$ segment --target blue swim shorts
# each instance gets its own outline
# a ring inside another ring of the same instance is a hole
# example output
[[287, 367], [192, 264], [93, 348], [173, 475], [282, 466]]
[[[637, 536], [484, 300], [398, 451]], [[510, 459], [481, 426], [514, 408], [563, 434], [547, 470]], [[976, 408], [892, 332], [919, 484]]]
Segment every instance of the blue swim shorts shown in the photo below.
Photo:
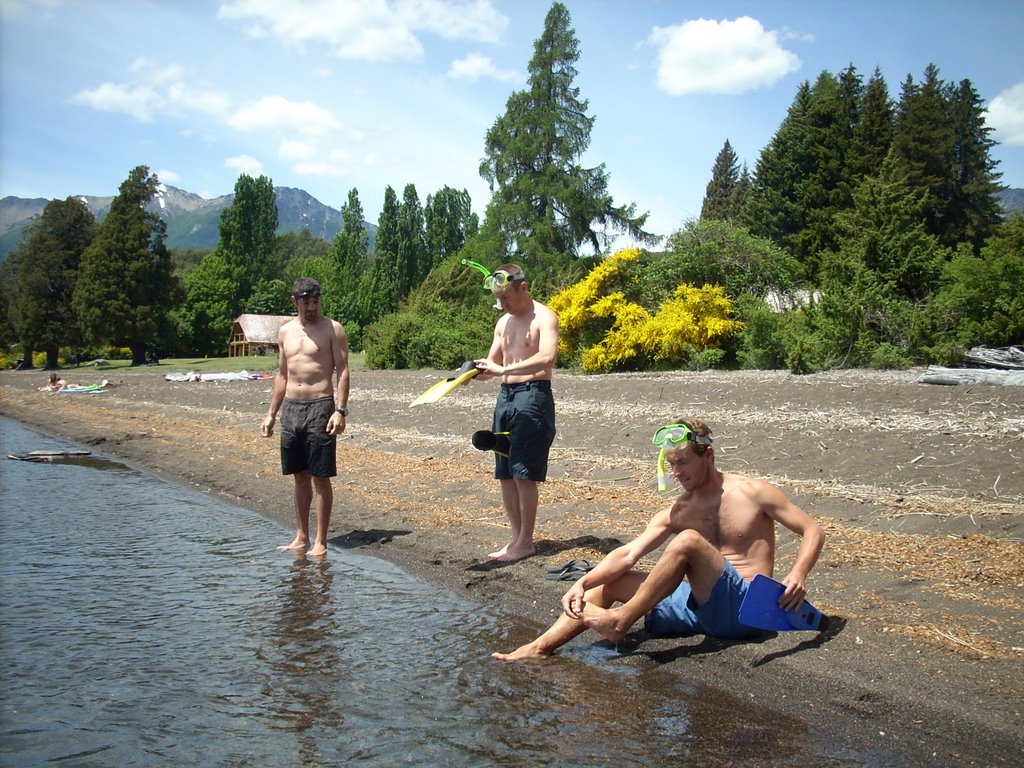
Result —
[[645, 617], [645, 629], [651, 636], [675, 637], [694, 634], [701, 634], [727, 639], [750, 639], [764, 634], [763, 630], [742, 624], [738, 620], [739, 609], [749, 584], [741, 576], [727, 559], [723, 571], [713, 588], [710, 597], [704, 605], [698, 607], [692, 595], [689, 583], [685, 579], [671, 595], [660, 602]]
[[497, 400], [492, 428], [495, 433], [509, 432], [509, 457], [495, 454], [495, 478], [500, 480], [507, 479], [523, 479], [540, 482], [546, 480], [546, 476], [549, 452], [555, 436], [555, 409], [550, 380], [540, 380], [511, 384], [503, 384]]

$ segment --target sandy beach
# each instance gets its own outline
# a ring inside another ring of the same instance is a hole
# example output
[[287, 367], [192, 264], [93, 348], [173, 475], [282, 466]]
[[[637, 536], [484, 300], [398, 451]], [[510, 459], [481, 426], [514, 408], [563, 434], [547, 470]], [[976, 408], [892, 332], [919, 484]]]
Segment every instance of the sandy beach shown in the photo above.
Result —
[[[758, 643], [627, 637], [628, 663], [665, 667], [696, 684], [712, 685], [855, 742], [898, 752], [919, 765], [1020, 765], [1024, 747], [1024, 387], [940, 386], [916, 383], [921, 372], [842, 371], [799, 377], [781, 371], [695, 372], [577, 376], [558, 370], [554, 383], [559, 434], [553, 447], [549, 481], [541, 489], [537, 556], [512, 564], [490, 563], [485, 554], [507, 543], [506, 526], [490, 456], [471, 447], [472, 432], [489, 427], [497, 384], [473, 381], [435, 404], [410, 409], [409, 402], [447, 372], [355, 370], [347, 431], [341, 440], [330, 543], [394, 561], [409, 572], [480, 602], [499, 605], [509, 616], [511, 645], [524, 642], [553, 620], [567, 584], [544, 579], [545, 571], [576, 557], [593, 561], [640, 531], [652, 512], [673, 498], [657, 492], [653, 429], [682, 415], [702, 416], [714, 429], [718, 466], [772, 480], [822, 523], [828, 535], [824, 552], [809, 581], [810, 599], [833, 619], [829, 633], [780, 633]], [[270, 396], [271, 381], [166, 381], [166, 365], [136, 369], [74, 369], [63, 372], [78, 384], [110, 382], [100, 394], [41, 393], [45, 371], [0, 372], [0, 414], [225, 499], [283, 523], [282, 545], [292, 534], [291, 480], [280, 476], [277, 438], [263, 439], [258, 430]], [[776, 575], [786, 573], [797, 542], [782, 530]], [[210, 360], [210, 372], [231, 372], [228, 360]], [[543, 674], [543, 665], [528, 664], [523, 674]], [[575, 642], [599, 643], [591, 632]]]

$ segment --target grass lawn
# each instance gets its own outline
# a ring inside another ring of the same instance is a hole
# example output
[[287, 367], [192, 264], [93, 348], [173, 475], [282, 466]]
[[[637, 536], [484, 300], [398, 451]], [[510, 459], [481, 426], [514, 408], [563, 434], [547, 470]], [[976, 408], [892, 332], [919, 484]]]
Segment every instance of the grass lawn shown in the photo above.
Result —
[[[84, 365], [80, 368], [94, 368], [99, 371], [123, 370], [156, 370], [167, 373], [172, 373], [194, 371], [198, 373], [215, 373], [236, 372], [244, 370], [251, 373], [276, 371], [278, 359], [273, 355], [262, 356], [190, 358], [165, 358], [160, 360], [159, 364], [152, 366], [140, 366], [132, 369], [129, 360], [109, 360], [97, 365]], [[350, 354], [350, 365], [354, 367], [362, 366], [364, 359], [364, 352]], [[64, 365], [63, 370], [73, 369], [76, 367]]]

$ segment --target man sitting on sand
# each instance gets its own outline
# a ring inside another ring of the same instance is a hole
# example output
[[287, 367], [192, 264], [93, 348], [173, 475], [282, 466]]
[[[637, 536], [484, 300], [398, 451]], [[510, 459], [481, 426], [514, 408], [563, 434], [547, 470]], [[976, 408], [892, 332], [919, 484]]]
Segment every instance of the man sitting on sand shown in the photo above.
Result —
[[[750, 579], [758, 574], [773, 575], [776, 522], [802, 537], [793, 567], [783, 581], [786, 587], [779, 605], [784, 610], [796, 609], [806, 596], [806, 578], [817, 560], [825, 537], [820, 526], [770, 482], [716, 469], [710, 428], [700, 419], [688, 419], [657, 429], [653, 441], [662, 447], [659, 468], [666, 460], [683, 491], [670, 507], [654, 515], [641, 535], [609, 553], [598, 565], [575, 582], [562, 599], [563, 614], [538, 638], [509, 653], [493, 653], [495, 659], [507, 661], [548, 656], [589, 627], [613, 643], [621, 640], [637, 620], [646, 615], [645, 628], [650, 635], [673, 636], [700, 634], [732, 639], [749, 639], [763, 631], [740, 623], [737, 616]], [[668, 540], [668, 544], [650, 573], [634, 570], [634, 564]]]

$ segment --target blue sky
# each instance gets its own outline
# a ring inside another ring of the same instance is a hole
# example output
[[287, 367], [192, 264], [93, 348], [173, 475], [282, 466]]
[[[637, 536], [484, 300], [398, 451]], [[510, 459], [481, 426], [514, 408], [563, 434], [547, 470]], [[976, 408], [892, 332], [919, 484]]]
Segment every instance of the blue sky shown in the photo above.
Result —
[[[486, 131], [503, 112], [508, 95], [525, 85], [527, 65], [551, 2], [539, 0], [0, 0], [0, 196], [60, 198], [75, 194], [112, 195], [136, 165], [146, 165], [165, 182], [208, 198], [230, 193], [240, 173], [267, 174], [277, 186], [298, 187], [338, 209], [355, 186], [368, 219], [376, 222], [387, 184], [400, 196], [407, 183], [415, 184], [421, 202], [444, 185], [467, 190], [481, 215], [490, 193], [478, 172]], [[1024, 4], [1015, 0], [898, 0], [733, 2], [693, 0], [566, 0], [581, 51], [576, 82], [595, 119], [586, 164], [605, 163], [614, 200], [650, 213], [647, 230], [665, 236], [698, 215], [712, 165], [726, 138], [751, 169], [783, 119], [800, 83], [853, 64], [866, 80], [878, 66], [895, 99], [907, 74], [919, 82], [927, 65], [934, 62], [947, 82], [969, 78], [987, 106], [1003, 183], [1024, 188], [1024, 67], [1019, 40], [1024, 24]]]

